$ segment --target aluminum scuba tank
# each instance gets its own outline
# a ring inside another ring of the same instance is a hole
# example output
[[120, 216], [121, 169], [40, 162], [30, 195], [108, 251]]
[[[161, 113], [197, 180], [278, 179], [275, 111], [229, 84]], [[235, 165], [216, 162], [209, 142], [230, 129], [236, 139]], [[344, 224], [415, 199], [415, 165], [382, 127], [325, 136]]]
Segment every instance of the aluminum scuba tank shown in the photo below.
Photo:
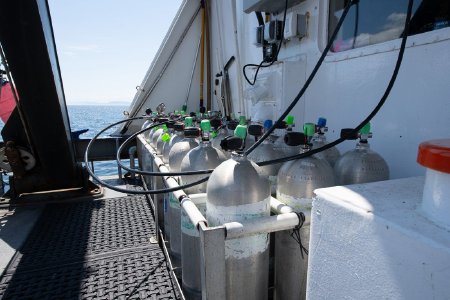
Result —
[[[207, 187], [207, 210], [206, 215], [210, 226], [215, 226], [229, 222], [246, 220], [270, 215], [270, 186], [267, 178], [262, 175], [262, 170], [253, 162], [247, 159], [245, 155], [233, 153], [231, 158], [219, 165], [210, 176]], [[268, 298], [269, 239], [269, 234], [263, 233], [225, 241], [226, 284], [226, 299], [241, 300], [263, 300]], [[240, 124], [235, 131], [236, 138], [244, 140], [246, 135], [246, 126]], [[226, 147], [233, 138], [223, 140], [222, 146]], [[240, 152], [244, 145], [240, 140]]]
[[[157, 129], [156, 126], [148, 131], [144, 132], [144, 137], [147, 142], [150, 143], [151, 139], [151, 137], [153, 134]], [[149, 126], [153, 125], [153, 124], [158, 122], [158, 120], [157, 113], [155, 112], [152, 113], [151, 124], [150, 122]]]
[[210, 119], [212, 130], [210, 137], [211, 143], [213, 147], [222, 151], [220, 144], [221, 140], [228, 136], [228, 131], [225, 124], [219, 119], [212, 119], [211, 121]]
[[170, 151], [174, 144], [180, 141], [184, 138], [184, 132], [183, 134], [184, 128], [184, 124], [180, 122], [176, 122], [174, 125], [174, 133], [171, 137], [169, 141], [170, 142], [164, 143], [164, 144], [162, 153], [163, 155], [162, 159], [165, 164], [169, 164], [169, 155]]
[[175, 123], [175, 121], [171, 120], [166, 124], [167, 130], [158, 137], [156, 144], [156, 151], [158, 155], [162, 155], [163, 153], [163, 148], [165, 144], [169, 141], [173, 133], [173, 127]]
[[292, 116], [287, 116], [285, 121], [283, 123], [279, 124], [275, 124], [277, 127], [278, 135], [280, 135], [276, 139], [274, 143], [274, 150], [278, 153], [278, 157], [285, 157], [295, 155], [299, 153], [301, 147], [299, 146], [293, 146], [287, 145], [284, 141], [284, 135], [289, 132], [292, 132], [293, 128], [294, 127], [295, 127], [294, 121], [294, 117]]
[[[230, 158], [231, 156], [231, 152], [225, 151], [221, 148], [220, 144], [222, 140], [226, 138], [227, 136], [232, 135], [232, 131], [229, 131], [228, 127], [228, 123], [226, 124], [221, 124], [219, 128], [218, 126], [218, 132], [216, 136], [212, 139], [212, 146], [222, 151], [227, 158]], [[234, 125], [231, 125], [235, 127], [231, 130], [235, 131], [234, 130], [237, 125], [238, 124]]]
[[192, 117], [186, 117], [185, 121], [184, 138], [180, 141], [173, 145], [172, 149], [169, 152], [169, 164], [170, 170], [176, 172], [180, 171], [181, 162], [185, 155], [192, 149], [198, 146], [196, 139], [199, 135], [199, 129], [194, 127], [189, 127], [185, 124], [192, 124]]
[[[160, 126], [159, 127], [153, 134], [150, 141], [151, 146], [156, 149], [158, 139], [163, 133], [167, 132], [167, 126], [168, 125], [164, 124]], [[160, 118], [159, 121], [162, 122], [166, 122], [169, 120], [166, 118]]]
[[[169, 193], [169, 207], [170, 241], [170, 247], [173, 266], [178, 267], [175, 271], [176, 277], [181, 278], [181, 257], [181, 210], [179, 200], [171, 193]], [[184, 131], [185, 138], [173, 146], [169, 154], [169, 161], [170, 171], [180, 172], [181, 162], [185, 155], [192, 149], [198, 146], [196, 139], [200, 134], [200, 130], [195, 127], [187, 127]]]
[[[314, 149], [319, 148], [327, 144], [325, 134], [328, 130], [328, 126], [327, 128], [326, 125], [327, 120], [324, 118], [319, 118], [316, 127], [316, 132], [312, 140], [312, 148]], [[315, 154], [316, 157], [322, 158], [326, 160], [330, 163], [331, 167], [334, 167], [335, 163], [340, 157], [340, 151], [335, 147], [333, 147]]]
[[340, 135], [345, 134], [347, 139], [355, 139], [359, 137], [360, 140], [357, 144], [355, 149], [347, 152], [341, 156], [336, 163], [334, 169], [335, 174], [338, 184], [343, 185], [380, 181], [389, 179], [389, 168], [385, 160], [376, 152], [371, 149], [367, 139], [372, 137], [372, 133], [370, 131], [370, 123], [367, 123], [356, 135], [348, 136], [347, 132], [352, 132], [352, 130], [344, 130]]
[[[190, 150], [184, 157], [181, 163], [180, 168], [181, 171], [191, 171], [208, 169], [212, 169], [216, 167], [226, 159], [225, 155], [219, 150], [213, 147], [209, 139], [210, 130], [211, 128], [209, 120], [202, 120], [201, 122], [202, 142], [196, 147]], [[206, 182], [189, 188], [184, 189], [185, 193], [191, 194], [202, 193], [206, 192]], [[181, 176], [181, 180], [182, 184], [188, 184], [205, 177], [204, 175], [189, 175], [187, 176]]]
[[[334, 185], [334, 177], [333, 170], [326, 160], [318, 158], [313, 155], [302, 159], [287, 162], [281, 167], [278, 175], [277, 198], [280, 201], [290, 206], [297, 212], [303, 212], [310, 215], [313, 193], [315, 189]], [[291, 236], [291, 231], [275, 232], [275, 291], [276, 299], [290, 300], [305, 299], [306, 295], [307, 258], [306, 253], [301, 252], [299, 243]], [[311, 123], [306, 123], [304, 129], [304, 134], [293, 132], [286, 134], [286, 140], [288, 144], [299, 145], [303, 145], [300, 152], [308, 152], [311, 148], [310, 142], [315, 130], [315, 125]], [[303, 226], [300, 230], [300, 235], [302, 244], [307, 250], [309, 246], [309, 226]]]
[[[181, 221], [181, 231], [182, 267], [182, 281], [184, 293], [187, 299], [201, 299], [201, 275], [200, 246], [199, 233], [182, 210]], [[212, 147], [209, 137], [211, 126], [209, 120], [201, 120], [202, 139], [200, 145], [189, 151], [183, 159], [180, 167], [181, 171], [190, 171], [212, 169], [216, 167], [221, 163], [227, 159], [222, 151]], [[193, 187], [184, 189], [186, 193], [191, 194], [206, 193], [206, 182]], [[189, 175], [185, 176], [181, 175], [181, 184], [187, 184], [193, 182], [205, 177], [207, 175]], [[202, 213], [205, 214], [206, 208], [206, 203], [197, 206]]]
[[145, 115], [146, 119], [142, 126], [141, 125], [141, 129], [144, 129], [150, 126], [153, 122], [151, 117], [152, 115], [152, 110], [149, 108], [148, 107], [145, 111], [144, 117]]
[[[269, 160], [275, 159], [279, 157], [273, 147], [273, 143], [268, 137], [256, 148], [248, 155], [248, 159], [249, 159], [256, 163]], [[276, 184], [278, 172], [282, 164], [274, 164], [261, 167], [263, 175], [267, 176], [270, 182], [271, 188], [271, 193], [274, 197], [276, 194]], [[272, 120], [266, 120], [264, 123], [264, 128], [260, 125], [250, 125], [248, 128], [248, 134], [257, 137], [263, 136], [264, 129], [267, 130], [273, 126]]]

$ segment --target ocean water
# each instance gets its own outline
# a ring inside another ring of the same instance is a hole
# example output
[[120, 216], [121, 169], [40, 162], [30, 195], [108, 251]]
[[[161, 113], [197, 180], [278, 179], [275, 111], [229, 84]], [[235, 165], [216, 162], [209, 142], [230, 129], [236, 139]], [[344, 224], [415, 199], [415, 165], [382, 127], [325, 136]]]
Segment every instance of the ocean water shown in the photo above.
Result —
[[[111, 124], [123, 119], [123, 112], [128, 109], [128, 106], [110, 105], [68, 105], [68, 111], [72, 132], [84, 129], [89, 129], [89, 131], [80, 135], [80, 138], [92, 138], [104, 128]], [[94, 162], [94, 173], [100, 176], [111, 175], [118, 175], [118, 169], [115, 161], [103, 161], [99, 162]], [[117, 125], [104, 133], [99, 137], [107, 137], [116, 131], [121, 125]], [[129, 166], [129, 160], [123, 160], [124, 164]]]

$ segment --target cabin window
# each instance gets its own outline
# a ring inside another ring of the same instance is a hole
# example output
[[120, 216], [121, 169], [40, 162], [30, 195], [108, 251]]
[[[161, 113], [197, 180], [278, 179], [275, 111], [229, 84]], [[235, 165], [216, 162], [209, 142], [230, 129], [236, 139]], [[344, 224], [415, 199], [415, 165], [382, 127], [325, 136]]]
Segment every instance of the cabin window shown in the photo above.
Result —
[[[396, 39], [401, 37], [407, 10], [408, 0], [361, 0], [352, 6], [331, 49], [334, 52], [338, 52]], [[410, 27], [410, 35], [412, 35], [435, 30], [450, 26], [450, 16], [449, 12], [450, 4], [450, 0], [425, 0], [421, 1], [415, 0], [413, 7], [413, 14]], [[329, 26], [328, 31], [330, 37], [342, 13], [345, 6], [349, 0], [330, 0]]]

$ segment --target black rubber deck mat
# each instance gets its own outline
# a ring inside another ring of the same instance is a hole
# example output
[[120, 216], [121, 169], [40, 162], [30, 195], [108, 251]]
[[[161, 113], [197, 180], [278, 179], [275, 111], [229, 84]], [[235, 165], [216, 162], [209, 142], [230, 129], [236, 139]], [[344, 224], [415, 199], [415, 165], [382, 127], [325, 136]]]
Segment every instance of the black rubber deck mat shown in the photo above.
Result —
[[158, 245], [150, 243], [150, 237], [155, 235], [153, 216], [144, 196], [126, 196], [128, 197], [72, 203], [47, 205], [38, 222], [25, 243], [13, 260], [0, 281], [0, 298], [5, 299], [179, 299], [179, 294], [170, 277], [163, 252]]

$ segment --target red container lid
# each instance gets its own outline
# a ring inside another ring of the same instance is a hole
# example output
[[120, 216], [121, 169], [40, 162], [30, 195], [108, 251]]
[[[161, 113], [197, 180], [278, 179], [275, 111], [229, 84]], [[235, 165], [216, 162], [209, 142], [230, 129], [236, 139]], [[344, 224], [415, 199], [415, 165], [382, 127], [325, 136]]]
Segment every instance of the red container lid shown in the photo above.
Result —
[[417, 162], [422, 165], [428, 168], [450, 174], [450, 139], [438, 139], [424, 142], [419, 145], [419, 149], [417, 158]]

